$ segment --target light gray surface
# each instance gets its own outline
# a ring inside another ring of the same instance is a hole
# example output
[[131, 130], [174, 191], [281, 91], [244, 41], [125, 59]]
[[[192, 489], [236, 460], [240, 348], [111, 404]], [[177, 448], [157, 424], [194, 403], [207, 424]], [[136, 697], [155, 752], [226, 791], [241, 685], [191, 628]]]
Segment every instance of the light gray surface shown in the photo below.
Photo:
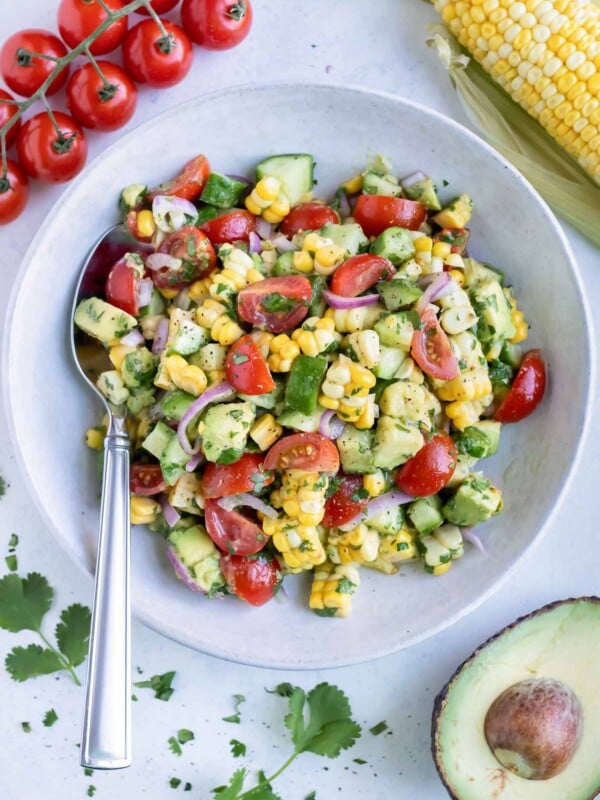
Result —
[[[594, 419], [574, 486], [542, 544], [522, 563], [507, 585], [481, 608], [449, 630], [409, 650], [368, 665], [327, 672], [281, 673], [233, 665], [198, 655], [134, 624], [133, 661], [150, 674], [176, 668], [176, 693], [168, 704], [154, 700], [148, 690], [138, 690], [139, 702], [134, 704], [135, 764], [128, 772], [83, 778], [75, 745], [79, 740], [83, 693], [66, 678], [47, 677], [18, 686], [0, 671], [0, 693], [3, 698], [1, 763], [3, 795], [8, 799], [36, 796], [41, 786], [48, 800], [83, 796], [90, 781], [97, 786], [97, 797], [169, 797], [168, 778], [175, 775], [192, 782], [197, 797], [206, 797], [209, 788], [223, 782], [237, 765], [229, 755], [228, 740], [234, 737], [249, 743], [249, 764], [274, 769], [286, 758], [287, 746], [281, 723], [282, 702], [262, 691], [281, 680], [297, 681], [308, 688], [324, 678], [348, 690], [357, 719], [370, 725], [386, 718], [394, 735], [366, 736], [352, 752], [331, 763], [305, 755], [278, 784], [285, 800], [300, 800], [313, 788], [320, 799], [340, 794], [352, 799], [375, 796], [442, 800], [446, 795], [436, 777], [429, 754], [429, 719], [433, 697], [457, 664], [483, 639], [513, 618], [555, 598], [598, 592], [599, 572], [595, 548], [599, 425]], [[258, 4], [253, 35], [237, 50], [216, 55], [197, 50], [193, 71], [183, 84], [164, 93], [143, 91], [133, 125], [197, 94], [236, 83], [269, 79], [329, 80], [393, 91], [429, 105], [464, 122], [462, 113], [439, 64], [423, 44], [427, 23], [436, 16], [421, 0], [381, 0], [367, 5], [359, 0], [309, 0], [300, 8], [290, 0]], [[32, 506], [7, 444], [4, 420], [0, 421], [0, 472], [10, 485], [0, 504], [0, 542], [7, 544], [11, 531], [20, 534], [19, 558], [21, 571], [40, 569], [57, 589], [57, 609], [75, 600], [91, 603], [92, 583], [60, 552]], [[32, 236], [60, 193], [60, 187], [43, 187], [19, 222], [0, 231], [5, 280], [0, 312], [4, 316], [9, 283]], [[23, 0], [0, 11], [0, 29], [4, 35], [26, 25], [53, 28], [55, 4], [39, 0]], [[591, 302], [600, 297], [599, 253], [569, 231]], [[195, 730], [196, 740], [185, 747], [182, 759], [168, 753], [167, 738], [182, 726]], [[238, 692], [248, 696], [241, 727], [220, 722], [231, 710], [231, 694]], [[0, 653], [31, 637], [0, 632]], [[116, 136], [90, 136], [90, 155], [95, 155]], [[61, 718], [52, 729], [43, 728], [40, 718], [52, 706]], [[30, 721], [33, 733], [21, 733], [20, 721]], [[544, 281], [543, 263], [531, 265]], [[370, 765], [356, 766], [351, 760], [364, 757]], [[51, 275], [39, 291], [50, 293]]]

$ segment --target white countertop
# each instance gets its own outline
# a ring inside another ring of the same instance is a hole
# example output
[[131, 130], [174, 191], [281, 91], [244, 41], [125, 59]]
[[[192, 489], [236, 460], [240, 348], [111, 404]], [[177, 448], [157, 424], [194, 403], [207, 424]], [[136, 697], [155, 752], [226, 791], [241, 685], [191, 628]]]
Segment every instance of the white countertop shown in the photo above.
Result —
[[[84, 798], [89, 784], [96, 786], [96, 798], [146, 797], [155, 800], [172, 796], [168, 780], [175, 775], [194, 787], [186, 797], [208, 798], [210, 788], [224, 783], [242, 762], [269, 772], [281, 765], [290, 751], [283, 720], [284, 701], [263, 692], [284, 679], [308, 688], [325, 679], [347, 691], [356, 716], [366, 731], [355, 748], [333, 761], [304, 754], [273, 787], [287, 800], [301, 800], [313, 789], [318, 799], [391, 797], [442, 800], [447, 796], [435, 772], [429, 749], [429, 725], [434, 696], [461, 661], [482, 641], [514, 618], [554, 599], [600, 592], [597, 552], [597, 487], [600, 474], [600, 423], [594, 418], [572, 489], [541, 544], [520, 565], [508, 583], [479, 609], [448, 630], [408, 650], [370, 664], [324, 672], [278, 672], [221, 662], [186, 649], [135, 623], [132, 662], [144, 669], [144, 677], [176, 669], [175, 692], [169, 703], [157, 701], [148, 689], [135, 690], [140, 700], [133, 707], [135, 761], [130, 770], [84, 776], [78, 761], [83, 690], [62, 674], [17, 684], [0, 668], [1, 725], [0, 744], [0, 794], [4, 800], [28, 800], [43, 794], [45, 800]], [[237, 83], [288, 79], [353, 84], [391, 91], [426, 104], [465, 123], [465, 117], [437, 57], [424, 46], [427, 24], [436, 20], [436, 13], [422, 0], [304, 0], [255, 0], [255, 22], [250, 37], [237, 49], [218, 54], [196, 49], [193, 70], [182, 84], [165, 92], [142, 90], [137, 114], [126, 130], [194, 95]], [[0, 414], [0, 473], [9, 485], [0, 503], [0, 556], [5, 556], [12, 531], [19, 535], [19, 571], [40, 570], [57, 590], [56, 610], [72, 602], [92, 603], [92, 584], [59, 548], [34, 508], [7, 442], [6, 422]], [[28, 209], [16, 223], [0, 229], [3, 281], [0, 315], [4, 319], [9, 288], [28, 243], [63, 188], [36, 186]], [[0, 8], [0, 39], [23, 27], [54, 28], [57, 0], [18, 0]], [[600, 299], [600, 253], [567, 228], [591, 302]], [[196, 736], [179, 758], [168, 751], [167, 739], [180, 728], [191, 728]], [[0, 631], [0, 658], [16, 644], [29, 643], [33, 636]], [[220, 721], [233, 711], [232, 694], [246, 695], [240, 726]], [[91, 157], [120, 135], [89, 135]], [[232, 759], [228, 742], [234, 737], [248, 744], [247, 759]], [[386, 719], [393, 733], [375, 737], [365, 729]], [[53, 707], [60, 718], [51, 729], [42, 726], [42, 716]], [[22, 721], [30, 721], [32, 733], [22, 732]], [[353, 758], [364, 758], [368, 764], [356, 765]]]

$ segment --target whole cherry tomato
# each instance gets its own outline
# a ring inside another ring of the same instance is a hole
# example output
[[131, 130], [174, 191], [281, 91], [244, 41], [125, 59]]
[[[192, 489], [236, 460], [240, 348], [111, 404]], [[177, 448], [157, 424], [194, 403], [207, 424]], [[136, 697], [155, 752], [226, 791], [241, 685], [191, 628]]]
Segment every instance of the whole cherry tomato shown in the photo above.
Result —
[[232, 48], [239, 44], [247, 35], [251, 27], [253, 15], [250, 0], [184, 0], [181, 12], [183, 26], [193, 41], [200, 45], [209, 49], [220, 50]]
[[7, 159], [6, 165], [7, 169], [6, 177], [0, 177], [0, 225], [9, 223], [18, 217], [25, 207], [29, 196], [29, 182], [26, 174], [17, 162], [11, 159]]
[[282, 222], [279, 231], [284, 235], [291, 238], [296, 233], [303, 230], [317, 230], [326, 224], [331, 223], [335, 224], [339, 223], [339, 216], [335, 210], [324, 204], [315, 202], [307, 202], [294, 206]]
[[161, 244], [157, 252], [169, 255], [180, 260], [182, 265], [175, 269], [167, 267], [152, 271], [151, 276], [155, 284], [159, 288], [182, 289], [212, 271], [216, 264], [216, 254], [210, 240], [197, 227], [189, 225], [167, 235]]
[[[61, 40], [49, 31], [38, 29], [25, 29], [14, 34], [5, 41], [0, 51], [0, 68], [2, 76], [9, 88], [18, 94], [25, 96], [29, 96], [36, 92], [53, 71], [56, 65], [54, 60], [47, 59], [26, 55], [23, 51], [28, 51], [46, 55], [55, 58], [63, 58], [67, 53], [67, 49]], [[65, 67], [56, 77], [46, 90], [46, 95], [51, 95], [57, 92], [66, 82], [68, 75], [68, 67]]]
[[[151, 0], [150, 4], [156, 13], [160, 15], [166, 14], [175, 8], [179, 2], [179, 0]], [[138, 8], [136, 13], [146, 16], [149, 16], [149, 11], [144, 7]]]
[[457, 461], [457, 451], [454, 442], [446, 433], [441, 432], [432, 436], [417, 453], [400, 467], [396, 476], [396, 483], [400, 489], [416, 497], [421, 497], [435, 494], [445, 486], [453, 475]]
[[123, 59], [126, 70], [137, 83], [144, 83], [157, 88], [166, 88], [178, 83], [188, 74], [193, 58], [192, 44], [188, 36], [182, 28], [166, 20], [161, 21], [167, 33], [166, 37], [153, 19], [148, 19], [140, 22], [128, 31], [123, 44]]
[[509, 391], [494, 415], [495, 420], [505, 423], [512, 423], [517, 422], [527, 417], [537, 408], [543, 397], [546, 385], [546, 368], [540, 349], [528, 351], [525, 355]]
[[[12, 102], [14, 99], [10, 93], [0, 88], [0, 128], [7, 124], [10, 119], [17, 113], [17, 105]], [[6, 146], [10, 147], [15, 140], [22, 123], [19, 118], [13, 125], [6, 134]], [[10, 102], [2, 102], [5, 100]]]
[[124, 69], [110, 62], [99, 60], [97, 64], [107, 81], [102, 80], [91, 63], [84, 64], [71, 75], [66, 88], [68, 108], [75, 119], [83, 126], [103, 131], [117, 130], [126, 124], [134, 114], [137, 101], [137, 88]]
[[[57, 14], [57, 22], [60, 34], [70, 48], [74, 48], [90, 35], [95, 29], [107, 19], [108, 13], [97, 0], [61, 0]], [[101, 55], [109, 53], [120, 45], [127, 31], [128, 25], [128, 18], [124, 16], [112, 23], [89, 47], [91, 53], [95, 55]], [[104, 0], [104, 5], [113, 12], [121, 9], [122, 5], [121, 0]]]
[[57, 132], [47, 112], [41, 112], [25, 122], [17, 138], [17, 150], [20, 162], [31, 177], [51, 182], [64, 182], [69, 180], [81, 171], [87, 159], [87, 144], [82, 128], [69, 116], [60, 112], [53, 113], [61, 133]]

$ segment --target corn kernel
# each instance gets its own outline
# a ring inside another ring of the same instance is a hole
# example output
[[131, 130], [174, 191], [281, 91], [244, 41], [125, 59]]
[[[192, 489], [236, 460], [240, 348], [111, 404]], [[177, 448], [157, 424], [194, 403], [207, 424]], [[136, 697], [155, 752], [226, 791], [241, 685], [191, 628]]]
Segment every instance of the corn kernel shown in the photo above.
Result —
[[432, 250], [432, 255], [444, 259], [446, 259], [452, 252], [450, 243], [444, 242], [434, 242]]
[[363, 475], [363, 488], [368, 492], [370, 497], [377, 497], [385, 491], [386, 483], [382, 470], [378, 469], [375, 473]]
[[431, 237], [425, 236], [420, 236], [413, 241], [414, 245], [417, 252], [431, 252], [433, 248], [433, 241]]
[[262, 451], [269, 449], [273, 443], [279, 439], [283, 431], [282, 426], [278, 424], [272, 414], [263, 414], [254, 424], [250, 430], [249, 435], [252, 440], [257, 444]]
[[363, 176], [359, 173], [341, 184], [342, 188], [349, 194], [355, 194], [359, 193], [362, 189], [363, 185]]
[[461, 270], [457, 269], [453, 269], [449, 271], [449, 274], [454, 281], [461, 287], [464, 285], [465, 279], [464, 274]]
[[304, 273], [311, 273], [313, 270], [313, 259], [308, 251], [303, 250], [301, 251], [297, 251], [293, 254], [292, 261], [294, 268]]
[[142, 210], [137, 213], [136, 222], [137, 231], [143, 238], [150, 238], [155, 234], [156, 227], [153, 215], [150, 210]]
[[85, 442], [88, 447], [92, 449], [99, 450], [103, 449], [104, 436], [104, 432], [96, 428], [91, 428], [86, 431], [85, 438]]
[[155, 500], [149, 497], [131, 495], [130, 500], [130, 518], [131, 524], [150, 524], [156, 520], [161, 510], [160, 504]]

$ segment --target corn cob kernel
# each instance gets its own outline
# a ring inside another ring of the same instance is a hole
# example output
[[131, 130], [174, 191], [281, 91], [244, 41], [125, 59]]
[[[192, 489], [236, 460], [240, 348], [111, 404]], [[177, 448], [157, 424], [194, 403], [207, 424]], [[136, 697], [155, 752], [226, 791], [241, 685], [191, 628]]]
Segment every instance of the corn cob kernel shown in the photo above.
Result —
[[310, 317], [303, 323], [302, 328], [295, 330], [292, 334], [292, 338], [298, 345], [303, 354], [314, 357], [324, 352], [329, 352], [341, 342], [341, 335], [335, 331], [335, 325], [333, 320], [329, 318]]
[[197, 397], [206, 389], [208, 381], [205, 373], [199, 366], [191, 365], [181, 356], [177, 355], [173, 355], [165, 358], [165, 367], [171, 380], [176, 387]]
[[300, 525], [298, 521], [284, 517], [277, 519], [264, 518], [262, 524], [265, 534], [272, 537], [273, 545], [283, 557], [284, 562], [290, 571], [295, 572], [312, 569], [316, 565], [321, 564], [325, 559], [325, 552], [316, 527]]
[[262, 451], [266, 451], [276, 441], [281, 437], [283, 430], [282, 426], [278, 424], [272, 414], [263, 414], [254, 424], [251, 428], [249, 434], [250, 438], [257, 444]]
[[355, 194], [359, 193], [362, 189], [363, 185], [363, 178], [362, 174], [357, 174], [340, 185], [348, 194]]
[[211, 338], [223, 346], [228, 346], [234, 343], [244, 335], [244, 330], [233, 320], [228, 315], [224, 314], [215, 320], [211, 328]]
[[137, 213], [136, 222], [137, 231], [142, 238], [151, 238], [154, 234], [156, 230], [156, 226], [152, 212], [149, 210], [142, 210]]
[[133, 495], [130, 498], [130, 518], [131, 524], [150, 524], [156, 520], [161, 510], [160, 504], [155, 500], [149, 497], [145, 497]]
[[380, 545], [380, 538], [378, 532], [361, 523], [350, 531], [344, 532], [335, 530], [331, 532], [328, 538], [326, 550], [329, 560], [336, 564], [357, 563], [367, 563], [376, 559]]
[[85, 445], [91, 449], [100, 450], [103, 448], [104, 437], [105, 435], [104, 430], [96, 428], [91, 428], [86, 431], [85, 438]]
[[351, 598], [360, 584], [360, 578], [357, 568], [350, 564], [336, 565], [326, 562], [316, 568], [310, 594], [309, 607], [321, 616], [328, 616], [345, 617], [351, 612]]
[[382, 536], [379, 552], [379, 557], [391, 563], [396, 563], [417, 558], [418, 553], [415, 541], [415, 535], [410, 531], [402, 527], [399, 531], [389, 536]]
[[377, 497], [385, 491], [386, 483], [384, 475], [381, 469], [377, 469], [374, 473], [364, 475], [362, 480], [363, 484], [363, 488], [367, 491], [370, 497]]
[[287, 334], [280, 334], [273, 338], [270, 342], [269, 348], [270, 354], [268, 358], [268, 364], [271, 370], [275, 372], [289, 372], [291, 369], [296, 358], [300, 353], [300, 349], [297, 343], [290, 338]]

